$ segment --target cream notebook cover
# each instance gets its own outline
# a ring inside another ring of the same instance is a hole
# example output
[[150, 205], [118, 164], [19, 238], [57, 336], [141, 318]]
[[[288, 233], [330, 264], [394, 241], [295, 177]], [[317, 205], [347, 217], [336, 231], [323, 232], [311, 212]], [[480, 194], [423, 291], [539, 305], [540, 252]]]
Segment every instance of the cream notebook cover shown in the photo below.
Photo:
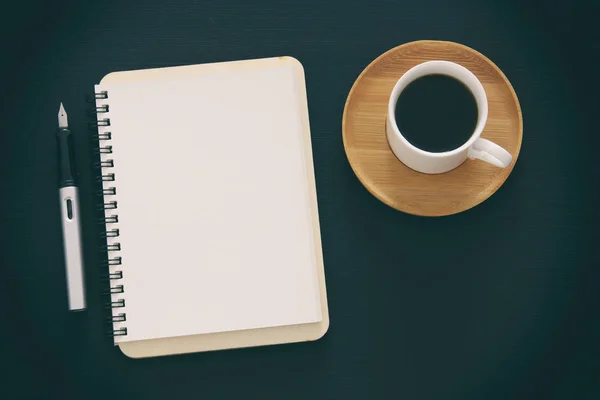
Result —
[[328, 326], [328, 318], [303, 69], [297, 60], [288, 57], [111, 73], [95, 86], [105, 211], [114, 340], [126, 355], [139, 357], [262, 345], [316, 339], [324, 334]]

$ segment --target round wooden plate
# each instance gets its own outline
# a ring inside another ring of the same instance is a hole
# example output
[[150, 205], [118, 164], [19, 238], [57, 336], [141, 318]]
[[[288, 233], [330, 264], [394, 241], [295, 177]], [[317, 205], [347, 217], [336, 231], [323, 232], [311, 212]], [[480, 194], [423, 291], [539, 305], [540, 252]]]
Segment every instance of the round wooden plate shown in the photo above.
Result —
[[[424, 216], [440, 216], [459, 213], [479, 204], [491, 196], [504, 182], [511, 172], [517, 160], [522, 142], [523, 123], [519, 101], [510, 83], [499, 68], [479, 52], [460, 44], [440, 41], [416, 41], [399, 46], [381, 55], [362, 72], [351, 89], [344, 110], [342, 126], [344, 147], [351, 166], [360, 181], [374, 196], [389, 206], [407, 213]], [[468, 160], [456, 169], [439, 175], [430, 175], [417, 172], [407, 167], [395, 157], [388, 144], [385, 132], [388, 99], [397, 80], [414, 65], [431, 60], [446, 60], [455, 62], [467, 68], [476, 75], [483, 85], [488, 96], [489, 116], [482, 136], [500, 145], [512, 154], [513, 162], [508, 168], [502, 169], [478, 160]]]

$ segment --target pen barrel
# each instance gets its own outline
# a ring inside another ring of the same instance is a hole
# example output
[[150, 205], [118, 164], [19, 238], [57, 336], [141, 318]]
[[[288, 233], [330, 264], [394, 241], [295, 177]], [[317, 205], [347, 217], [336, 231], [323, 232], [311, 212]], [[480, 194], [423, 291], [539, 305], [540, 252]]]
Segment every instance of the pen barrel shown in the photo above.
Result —
[[82, 250], [81, 242], [80, 221], [78, 192], [77, 187], [73, 186], [65, 187], [59, 189], [62, 228], [63, 232], [63, 240], [67, 285], [69, 308], [72, 311], [82, 310], [86, 308]]
[[75, 178], [76, 174], [75, 169], [75, 164], [73, 142], [73, 137], [71, 131], [67, 128], [59, 128], [56, 135], [57, 139], [59, 175], [59, 187], [75, 186]]

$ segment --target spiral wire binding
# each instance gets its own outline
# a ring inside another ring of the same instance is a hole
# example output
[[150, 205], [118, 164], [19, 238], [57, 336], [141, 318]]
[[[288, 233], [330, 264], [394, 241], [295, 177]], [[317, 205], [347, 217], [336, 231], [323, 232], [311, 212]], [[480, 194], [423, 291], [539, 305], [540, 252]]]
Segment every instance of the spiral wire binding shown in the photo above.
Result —
[[118, 207], [118, 202], [109, 198], [117, 194], [116, 187], [112, 186], [105, 187], [105, 182], [114, 182], [116, 178], [114, 173], [109, 171], [114, 167], [114, 160], [110, 157], [113, 153], [113, 147], [105, 143], [112, 139], [112, 133], [106, 130], [111, 126], [110, 118], [104, 114], [109, 113], [111, 107], [107, 104], [98, 104], [100, 100], [108, 101], [109, 97], [107, 90], [95, 93], [88, 101], [95, 104], [90, 114], [95, 118], [90, 123], [90, 127], [96, 131], [93, 137], [99, 143], [93, 152], [99, 159], [93, 166], [101, 171], [97, 180], [102, 187], [96, 194], [104, 199], [103, 203], [99, 205], [98, 210], [104, 213], [99, 223], [105, 226], [101, 236], [105, 243], [100, 249], [107, 254], [107, 259], [102, 264], [103, 268], [107, 268], [108, 272], [104, 280], [109, 282], [109, 287], [105, 292], [109, 299], [106, 306], [111, 310], [111, 315], [106, 321], [112, 325], [109, 336], [127, 336], [127, 327], [115, 328], [114, 323], [121, 323], [126, 321], [126, 312], [116, 312], [116, 309], [121, 309], [125, 307], [125, 300], [121, 298], [116, 298], [112, 296], [125, 293], [125, 287], [121, 282], [123, 278], [123, 271], [119, 268], [122, 264], [122, 257], [116, 254], [121, 251], [121, 244], [118, 240], [120, 233], [119, 229], [113, 226], [119, 222], [117, 211]]

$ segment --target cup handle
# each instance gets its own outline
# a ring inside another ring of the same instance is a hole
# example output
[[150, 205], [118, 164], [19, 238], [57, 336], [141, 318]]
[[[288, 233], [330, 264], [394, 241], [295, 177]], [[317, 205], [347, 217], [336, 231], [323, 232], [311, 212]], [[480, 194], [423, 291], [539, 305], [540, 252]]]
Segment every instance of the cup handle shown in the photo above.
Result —
[[480, 138], [469, 148], [468, 155], [468, 159], [478, 159], [501, 168], [506, 168], [512, 163], [512, 156], [508, 151], [496, 144], [484, 138]]

